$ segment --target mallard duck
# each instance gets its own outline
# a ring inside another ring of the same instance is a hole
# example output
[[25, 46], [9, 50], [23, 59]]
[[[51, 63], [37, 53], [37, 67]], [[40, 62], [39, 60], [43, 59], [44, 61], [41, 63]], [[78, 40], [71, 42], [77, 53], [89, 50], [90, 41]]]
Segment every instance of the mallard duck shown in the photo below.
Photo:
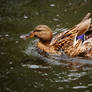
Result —
[[92, 47], [92, 31], [91, 33], [92, 27], [91, 22], [91, 18], [89, 18], [90, 14], [91, 13], [88, 13], [79, 24], [76, 25], [72, 28], [71, 28], [68, 30], [64, 32], [62, 32], [57, 35], [53, 38], [53, 36], [51, 28], [46, 25], [40, 25], [36, 26], [32, 32], [25, 35], [20, 36], [20, 38], [26, 39], [29, 38], [37, 37], [39, 40], [37, 44], [37, 47], [41, 50], [50, 54], [61, 55], [62, 55], [62, 51], [68, 55], [73, 56], [79, 56], [81, 55], [86, 56], [90, 54], [88, 53], [92, 53], [91, 49]]

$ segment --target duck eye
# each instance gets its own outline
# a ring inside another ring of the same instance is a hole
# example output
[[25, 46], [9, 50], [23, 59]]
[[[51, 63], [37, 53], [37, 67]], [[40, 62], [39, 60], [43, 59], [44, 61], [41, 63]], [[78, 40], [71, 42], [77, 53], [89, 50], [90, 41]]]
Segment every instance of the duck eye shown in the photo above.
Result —
[[40, 32], [42, 30], [36, 30], [33, 32]]

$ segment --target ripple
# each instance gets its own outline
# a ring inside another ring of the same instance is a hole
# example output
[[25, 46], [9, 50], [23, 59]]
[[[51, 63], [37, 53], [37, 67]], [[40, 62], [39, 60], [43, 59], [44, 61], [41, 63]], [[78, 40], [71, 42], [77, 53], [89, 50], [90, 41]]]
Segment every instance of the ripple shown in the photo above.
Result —
[[88, 87], [86, 86], [76, 86], [72, 88], [75, 89], [81, 89], [82, 88], [83, 89]]
[[[44, 68], [44, 69], [48, 68], [52, 68], [50, 67], [48, 67], [40, 65], [34, 65], [26, 64], [22, 64], [23, 67], [27, 67], [33, 69]], [[46, 75], [46, 74], [45, 73], [45, 75]]]
[[92, 84], [88, 84], [89, 88], [90, 86], [91, 88]]
[[86, 72], [82, 72], [80, 73], [71, 73], [67, 76], [70, 77], [78, 77], [78, 78], [83, 76], [87, 74]]
[[61, 87], [58, 87], [59, 90], [63, 90], [65, 88]]
[[33, 65], [25, 64], [27, 65], [22, 65], [23, 67], [27, 66], [29, 68], [36, 69], [41, 67], [37, 65]]
[[5, 36], [8, 37], [10, 35], [6, 34]]
[[52, 19], [55, 21], [59, 21], [59, 19], [55, 18]]

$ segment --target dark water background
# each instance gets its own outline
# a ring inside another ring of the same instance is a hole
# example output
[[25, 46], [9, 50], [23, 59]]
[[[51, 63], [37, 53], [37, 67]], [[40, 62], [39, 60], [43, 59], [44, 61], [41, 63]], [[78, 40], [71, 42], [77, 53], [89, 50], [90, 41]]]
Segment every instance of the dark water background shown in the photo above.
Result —
[[[35, 47], [35, 43], [37, 42], [37, 39], [27, 40], [25, 41], [19, 38], [20, 35], [26, 33], [30, 32], [36, 25], [41, 24], [45, 24], [51, 27], [54, 35], [71, 27], [80, 22], [83, 17], [84, 17], [86, 13], [91, 12], [92, 14], [92, 0], [0, 0], [0, 92], [70, 92], [92, 92], [92, 59], [82, 58], [59, 57], [44, 55], [40, 55], [37, 51]], [[70, 63], [73, 62], [79, 62], [83, 64], [78, 63], [74, 64]]]

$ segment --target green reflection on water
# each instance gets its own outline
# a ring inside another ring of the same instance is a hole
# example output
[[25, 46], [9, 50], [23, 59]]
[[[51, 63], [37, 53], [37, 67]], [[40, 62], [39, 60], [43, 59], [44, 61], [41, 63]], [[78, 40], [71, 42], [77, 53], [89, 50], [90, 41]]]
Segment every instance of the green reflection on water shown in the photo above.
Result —
[[[63, 30], [61, 29], [66, 29], [71, 27], [79, 22], [86, 13], [91, 12], [92, 12], [92, 1], [90, 0], [0, 0], [0, 91], [3, 92], [50, 92], [54, 91], [55, 92], [64, 91], [69, 92], [69, 91], [73, 92], [84, 91], [91, 91], [92, 83], [91, 85], [92, 81], [91, 82], [92, 75], [91, 70], [85, 70], [89, 67], [87, 67], [83, 70], [79, 71], [70, 71], [75, 69], [71, 69], [71, 68], [64, 65], [60, 64], [60, 60], [57, 60], [50, 57], [45, 57], [39, 54], [34, 46], [35, 41], [36, 42], [35, 38], [33, 42], [33, 40], [22, 41], [19, 37], [20, 35], [28, 32], [32, 30], [36, 25], [41, 24], [45, 24], [51, 27], [53, 31], [54, 34], [58, 33]], [[29, 49], [30, 53], [28, 51]]]

